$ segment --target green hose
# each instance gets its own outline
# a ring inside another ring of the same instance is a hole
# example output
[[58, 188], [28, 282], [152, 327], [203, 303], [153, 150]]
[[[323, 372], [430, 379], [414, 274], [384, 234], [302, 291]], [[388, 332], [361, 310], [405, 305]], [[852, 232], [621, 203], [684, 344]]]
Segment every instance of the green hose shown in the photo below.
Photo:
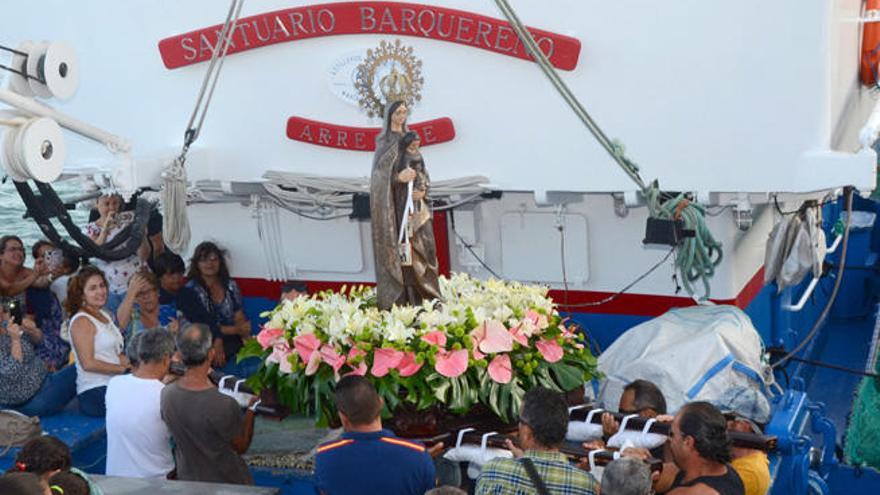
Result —
[[[655, 181], [645, 191], [645, 196], [650, 214], [654, 218], [673, 220], [677, 217], [683, 221], [685, 229], [694, 231], [694, 237], [687, 237], [679, 245], [675, 260], [675, 266], [681, 278], [683, 286], [691, 296], [695, 294], [692, 283], [698, 280], [703, 281], [704, 293], [699, 300], [707, 300], [711, 292], [709, 281], [714, 275], [716, 266], [720, 264], [723, 256], [721, 243], [715, 240], [706, 224], [705, 217], [705, 208], [701, 205], [688, 201], [682, 193], [664, 202], [661, 198], [661, 191]], [[679, 206], [684, 201], [686, 205]]]

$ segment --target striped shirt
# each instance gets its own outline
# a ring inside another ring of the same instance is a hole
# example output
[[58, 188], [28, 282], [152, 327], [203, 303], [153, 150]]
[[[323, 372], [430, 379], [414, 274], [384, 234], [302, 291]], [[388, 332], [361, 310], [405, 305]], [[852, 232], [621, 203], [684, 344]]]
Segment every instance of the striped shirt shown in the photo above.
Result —
[[[523, 456], [530, 458], [551, 494], [556, 495], [598, 495], [598, 484], [592, 475], [571, 465], [566, 456], [558, 452], [527, 450]], [[484, 465], [480, 476], [477, 481], [476, 495], [533, 495], [537, 493], [531, 480], [521, 462], [515, 459], [496, 458]]]

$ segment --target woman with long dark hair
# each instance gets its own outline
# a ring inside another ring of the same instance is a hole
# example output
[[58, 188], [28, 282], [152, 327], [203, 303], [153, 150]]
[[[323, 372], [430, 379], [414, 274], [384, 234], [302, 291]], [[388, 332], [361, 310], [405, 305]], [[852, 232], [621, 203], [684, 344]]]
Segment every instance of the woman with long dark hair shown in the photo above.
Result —
[[107, 302], [109, 292], [106, 278], [101, 270], [90, 265], [81, 268], [77, 274], [70, 280], [67, 297], [64, 304], [68, 314], [72, 315], [69, 322], [70, 335], [74, 353], [77, 373], [76, 386], [80, 410], [84, 414], [92, 416], [104, 416], [106, 412], [105, 395], [108, 382], [113, 376], [125, 373], [129, 367], [129, 362], [123, 353], [124, 339], [110, 314], [103, 309]]
[[187, 274], [188, 282], [180, 294], [179, 307], [187, 321], [194, 323], [201, 323], [209, 326], [214, 337], [215, 356], [213, 366], [241, 377], [247, 376], [256, 370], [252, 363], [245, 361], [236, 366], [236, 355], [243, 345], [243, 341], [251, 336], [251, 324], [244, 314], [242, 294], [235, 281], [231, 278], [227, 264], [225, 251], [213, 242], [207, 241], [199, 244], [194, 251]]

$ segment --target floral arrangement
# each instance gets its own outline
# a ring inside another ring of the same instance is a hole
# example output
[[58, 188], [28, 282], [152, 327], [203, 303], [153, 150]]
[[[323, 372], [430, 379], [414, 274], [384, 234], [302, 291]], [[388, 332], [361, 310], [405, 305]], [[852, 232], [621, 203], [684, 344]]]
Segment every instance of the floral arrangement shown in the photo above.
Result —
[[258, 355], [265, 362], [248, 383], [257, 390], [274, 389], [280, 402], [298, 412], [317, 415], [320, 426], [335, 416], [332, 398], [333, 384], [348, 373], [371, 377], [387, 406], [386, 415], [406, 403], [420, 410], [442, 405], [454, 413], [464, 413], [480, 402], [505, 421], [516, 417], [525, 391], [537, 385], [563, 391], [574, 390], [593, 376], [597, 362], [585, 344], [585, 335], [561, 319], [545, 287], [495, 280], [482, 281], [461, 273], [440, 280], [443, 301], [427, 301], [419, 306], [404, 306], [381, 312], [375, 305], [375, 289], [363, 287], [330, 291], [286, 302], [261, 316], [270, 318], [256, 338], [249, 341], [239, 355], [239, 359]]

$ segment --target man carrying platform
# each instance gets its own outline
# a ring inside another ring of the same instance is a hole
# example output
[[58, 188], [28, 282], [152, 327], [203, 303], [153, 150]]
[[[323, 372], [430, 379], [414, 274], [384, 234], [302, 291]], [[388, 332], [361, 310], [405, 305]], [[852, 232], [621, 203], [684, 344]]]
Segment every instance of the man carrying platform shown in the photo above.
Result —
[[[569, 420], [568, 406], [560, 393], [539, 386], [531, 389], [525, 394], [520, 414], [518, 438], [523, 451], [508, 444], [516, 459], [495, 458], [484, 465], [476, 487], [476, 495], [505, 494], [527, 495], [546, 493], [555, 493], [573, 495], [594, 495], [599, 492], [599, 485], [592, 475], [572, 465], [566, 456], [558, 450], [565, 438]], [[542, 484], [545, 492], [537, 487]]]
[[251, 473], [240, 455], [247, 451], [253, 436], [254, 412], [250, 408], [242, 415], [239, 405], [234, 399], [219, 392], [209, 378], [214, 350], [210, 329], [206, 325], [194, 324], [181, 331], [178, 341], [178, 349], [186, 369], [184, 376], [163, 389], [161, 395], [161, 414], [176, 443], [175, 454], [178, 480], [239, 484], [253, 484]]
[[317, 448], [315, 472], [316, 483], [320, 491], [325, 495], [374, 494], [422, 495], [435, 486], [435, 469], [431, 455], [423, 444], [398, 438], [391, 431], [383, 429], [380, 414], [383, 407], [383, 401], [371, 383], [365, 377], [352, 375], [344, 378], [337, 383], [335, 394], [335, 404], [344, 429], [341, 439], [323, 444]]
[[669, 436], [669, 446], [675, 463], [680, 470], [674, 481], [669, 495], [744, 495], [744, 486], [739, 476], [730, 464], [731, 458], [731, 442], [727, 434], [727, 423], [723, 415], [711, 404], [704, 402], [694, 402], [684, 405], [674, 419]]

